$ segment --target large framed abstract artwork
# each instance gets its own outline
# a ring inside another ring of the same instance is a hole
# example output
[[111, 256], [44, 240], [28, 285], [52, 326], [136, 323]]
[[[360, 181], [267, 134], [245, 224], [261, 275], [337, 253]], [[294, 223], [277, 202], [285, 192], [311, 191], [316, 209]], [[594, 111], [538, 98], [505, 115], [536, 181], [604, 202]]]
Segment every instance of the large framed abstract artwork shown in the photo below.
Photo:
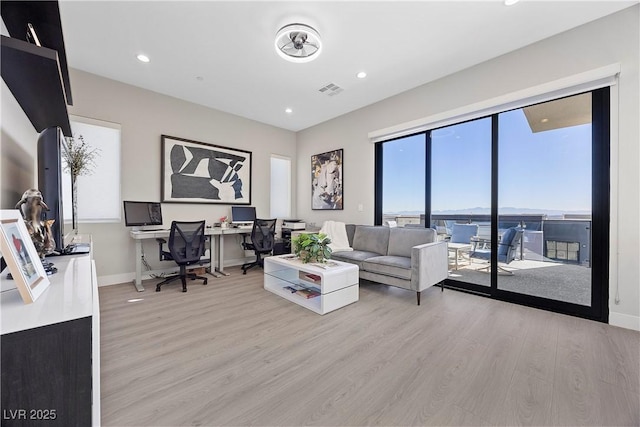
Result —
[[251, 204], [251, 187], [252, 153], [248, 151], [236, 149], [164, 135], [162, 135], [162, 202], [230, 204], [236, 205]]
[[343, 149], [339, 149], [332, 151], [311, 156], [312, 184], [312, 210], [343, 210]]

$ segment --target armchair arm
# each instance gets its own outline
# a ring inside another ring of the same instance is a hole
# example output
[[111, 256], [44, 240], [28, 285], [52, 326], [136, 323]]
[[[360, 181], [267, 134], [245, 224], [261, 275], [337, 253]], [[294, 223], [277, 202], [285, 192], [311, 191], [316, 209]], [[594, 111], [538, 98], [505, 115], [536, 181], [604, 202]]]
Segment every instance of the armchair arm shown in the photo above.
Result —
[[447, 242], [441, 241], [439, 242], [428, 243], [412, 247], [411, 255], [411, 285], [413, 289], [419, 292], [440, 282], [448, 277], [448, 257]]

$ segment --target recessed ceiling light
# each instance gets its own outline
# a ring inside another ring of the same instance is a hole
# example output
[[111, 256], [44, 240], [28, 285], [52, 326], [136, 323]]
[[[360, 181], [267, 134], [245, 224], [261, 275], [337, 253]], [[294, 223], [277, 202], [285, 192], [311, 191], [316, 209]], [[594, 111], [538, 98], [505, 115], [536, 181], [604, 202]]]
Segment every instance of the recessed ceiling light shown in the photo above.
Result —
[[292, 113], [293, 110], [291, 108], [287, 108], [286, 107], [285, 112], [289, 114]]
[[550, 120], [547, 118], [543, 118], [542, 120], [541, 118], [541, 123], [546, 123]]
[[520, 0], [505, 0], [504, 3], [507, 6], [511, 6], [516, 4]]
[[358, 77], [356, 78], [362, 79], [366, 77], [367, 75], [367, 73], [363, 71], [359, 72], [358, 72], [356, 76]]
[[151, 62], [150, 61], [149, 57], [143, 54], [138, 54], [137, 57], [138, 60], [145, 63]]

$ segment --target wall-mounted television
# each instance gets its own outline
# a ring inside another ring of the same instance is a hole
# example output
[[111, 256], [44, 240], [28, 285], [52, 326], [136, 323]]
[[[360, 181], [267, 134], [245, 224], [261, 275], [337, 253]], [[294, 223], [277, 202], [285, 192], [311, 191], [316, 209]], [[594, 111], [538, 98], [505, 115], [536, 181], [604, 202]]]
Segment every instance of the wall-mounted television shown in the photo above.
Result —
[[131, 201], [123, 201], [124, 208], [125, 226], [130, 227], [159, 226], [163, 224], [161, 205], [159, 202]]
[[232, 215], [231, 213], [232, 224], [249, 223], [253, 223], [256, 218], [256, 212], [255, 207], [251, 206], [232, 206]]
[[63, 206], [63, 186], [71, 187], [71, 178], [62, 174], [62, 150], [67, 150], [66, 141], [61, 129], [57, 127], [46, 128], [40, 135], [37, 144], [37, 151], [38, 187], [49, 210], [43, 212], [43, 219], [54, 221], [51, 227], [52, 235], [55, 241], [55, 252], [62, 253], [67, 243], [64, 238], [72, 234], [72, 218], [65, 218]]

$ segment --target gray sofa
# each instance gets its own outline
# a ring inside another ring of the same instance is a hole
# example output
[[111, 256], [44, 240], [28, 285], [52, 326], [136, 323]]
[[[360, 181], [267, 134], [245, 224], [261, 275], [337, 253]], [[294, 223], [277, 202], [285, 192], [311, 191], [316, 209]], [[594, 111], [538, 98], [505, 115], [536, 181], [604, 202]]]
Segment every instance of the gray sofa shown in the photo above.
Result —
[[421, 291], [443, 281], [448, 275], [448, 254], [446, 242], [437, 242], [437, 236], [435, 230], [423, 228], [392, 228], [381, 226], [368, 226], [347, 224], [347, 236], [353, 251], [332, 252], [332, 259], [352, 263], [358, 265], [360, 278], [406, 289], [416, 291], [419, 306]]

